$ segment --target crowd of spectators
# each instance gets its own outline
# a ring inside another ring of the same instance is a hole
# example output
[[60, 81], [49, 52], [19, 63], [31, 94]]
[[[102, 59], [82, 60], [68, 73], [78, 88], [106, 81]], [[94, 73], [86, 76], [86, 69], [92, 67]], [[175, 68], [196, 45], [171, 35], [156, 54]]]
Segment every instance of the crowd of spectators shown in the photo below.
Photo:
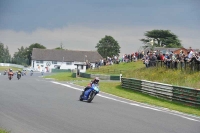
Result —
[[135, 61], [134, 62], [138, 60], [138, 59], [142, 59], [144, 55], [144, 51], [140, 51], [142, 52], [137, 52], [130, 54], [124, 54], [124, 55], [120, 57], [121, 56], [116, 56], [114, 55], [113, 57], [109, 57], [102, 59], [99, 60], [95, 62], [95, 66], [93, 66], [90, 62], [86, 61], [86, 69], [90, 68], [92, 69], [93, 67], [98, 68], [102, 66], [117, 64], [122, 63], [120, 62], [124, 62], [128, 63], [131, 62]]
[[178, 67], [178, 63], [182, 64], [181, 65], [181, 67], [184, 67], [185, 63], [188, 62], [194, 61], [199, 63], [200, 61], [200, 52], [196, 52], [190, 48], [187, 53], [185, 53], [182, 51], [181, 50], [179, 54], [172, 53], [174, 52], [172, 51], [164, 53], [162, 51], [158, 51], [152, 52], [154, 51], [148, 51], [146, 55], [144, 55], [143, 60], [142, 58], [143, 62], [147, 68], [149, 67], [156, 66], [156, 61], [160, 61], [164, 62], [164, 65], [169, 68], [170, 67], [176, 68]]
[[156, 62], [159, 61], [163, 62], [166, 67], [170, 67], [177, 68], [179, 63], [180, 63], [182, 68], [183, 66], [184, 68], [185, 62], [190, 62], [194, 60], [200, 63], [200, 52], [195, 52], [193, 49], [192, 51], [191, 46], [187, 53], [185, 53], [182, 51], [178, 54], [173, 53], [173, 51], [166, 51], [165, 53], [162, 51], [156, 50], [158, 51], [147, 51], [145, 54], [144, 51], [132, 53], [133, 54], [125, 54], [120, 57], [118, 56], [109, 57], [102, 59], [99, 60], [95, 62], [95, 65], [93, 65], [89, 62], [86, 62], [86, 69], [91, 68], [98, 68], [102, 66], [117, 64], [124, 62], [128, 63], [131, 62], [135, 62], [141, 59], [147, 68], [150, 67], [156, 66]]

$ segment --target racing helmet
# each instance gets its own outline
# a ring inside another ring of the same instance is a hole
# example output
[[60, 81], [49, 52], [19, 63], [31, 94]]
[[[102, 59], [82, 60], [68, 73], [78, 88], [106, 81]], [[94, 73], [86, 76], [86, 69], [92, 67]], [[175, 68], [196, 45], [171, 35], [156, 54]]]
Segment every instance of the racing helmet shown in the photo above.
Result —
[[94, 83], [97, 84], [99, 83], [99, 77], [97, 77], [94, 79]]

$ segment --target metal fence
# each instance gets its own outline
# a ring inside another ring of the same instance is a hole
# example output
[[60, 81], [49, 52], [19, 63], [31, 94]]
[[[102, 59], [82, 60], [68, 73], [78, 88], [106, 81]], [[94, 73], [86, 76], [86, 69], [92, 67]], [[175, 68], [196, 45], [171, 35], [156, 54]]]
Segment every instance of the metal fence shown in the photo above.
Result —
[[122, 78], [121, 81], [121, 86], [124, 88], [130, 89], [144, 93], [145, 93], [152, 96], [161, 98], [166, 99], [172, 101], [177, 101], [183, 103], [187, 105], [198, 106], [199, 108], [200, 104], [200, 90], [197, 90], [192, 88], [177, 86], [170, 85], [168, 84], [164, 84], [156, 82], [147, 81], [145, 80], [141, 80], [130, 78]]

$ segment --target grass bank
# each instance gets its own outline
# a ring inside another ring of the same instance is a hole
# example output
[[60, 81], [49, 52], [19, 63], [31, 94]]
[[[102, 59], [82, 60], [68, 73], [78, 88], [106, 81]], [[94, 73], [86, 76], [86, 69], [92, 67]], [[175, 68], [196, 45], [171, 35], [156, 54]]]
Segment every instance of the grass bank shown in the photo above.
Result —
[[51, 75], [45, 76], [43, 77], [46, 78], [52, 78], [58, 81], [88, 81], [88, 83], [91, 79], [79, 77], [78, 78], [72, 77], [72, 73], [64, 72], [60, 72], [62, 73], [56, 73]]
[[121, 72], [123, 75], [123, 77], [140, 79], [142, 80], [146, 80], [163, 83], [174, 85], [181, 86], [191, 87], [196, 89], [200, 89], [200, 71], [198, 72], [191, 73], [179, 70], [172, 69], [168, 69], [164, 67], [154, 67], [146, 68], [142, 62], [143, 61], [138, 61], [136, 62], [125, 63], [110, 65], [112, 66], [105, 66], [98, 68], [100, 69], [92, 70], [87, 70], [87, 73], [94, 73], [99, 74], [97, 73], [106, 74], [116, 74], [120, 75], [120, 70], [124, 69]]
[[[200, 107], [190, 107], [185, 105], [181, 103], [176, 102], [172, 102], [147, 95], [148, 94], [143, 94], [139, 92], [134, 91], [129, 89], [125, 89], [121, 87], [120, 82], [102, 82], [104, 81], [100, 82], [100, 91], [101, 91], [118, 96], [124, 98], [147, 104], [154, 105], [167, 108], [169, 109], [178, 111], [186, 113], [200, 116]], [[83, 86], [84, 86], [89, 82], [76, 82], [76, 84]]]
[[[146, 94], [142, 94], [142, 93], [127, 89], [122, 88], [120, 84], [122, 83], [118, 82], [114, 81], [115, 82], [109, 81], [100, 81], [100, 91], [108, 93], [121, 97], [139, 102], [157, 106], [164, 107], [169, 109], [178, 111], [186, 113], [200, 116], [200, 106], [199, 108], [195, 107], [190, 107], [185, 105], [181, 103], [176, 102], [172, 102], [165, 100], [153, 97]], [[82, 78], [75, 78], [71, 76], [73, 74], [71, 73], [56, 73], [58, 74], [48, 75], [50, 76], [45, 76], [45, 78], [53, 78], [58, 81], [70, 81], [74, 83], [82, 86], [86, 86], [89, 82], [92, 79]]]
[[1, 129], [0, 127], [0, 133], [11, 133], [11, 132], [4, 129]]
[[20, 68], [8, 66], [0, 66], [0, 71], [4, 71], [9, 69], [10, 67], [13, 71], [17, 71], [18, 69], [23, 70]]
[[136, 70], [140, 68], [143, 68], [144, 66], [141, 61], [136, 62], [124, 63], [110, 65], [106, 66], [102, 66], [98, 69], [89, 69], [88, 68], [87, 73], [93, 74], [97, 73], [95, 74], [107, 74], [112, 75], [127, 74], [125, 73], [129, 70]]

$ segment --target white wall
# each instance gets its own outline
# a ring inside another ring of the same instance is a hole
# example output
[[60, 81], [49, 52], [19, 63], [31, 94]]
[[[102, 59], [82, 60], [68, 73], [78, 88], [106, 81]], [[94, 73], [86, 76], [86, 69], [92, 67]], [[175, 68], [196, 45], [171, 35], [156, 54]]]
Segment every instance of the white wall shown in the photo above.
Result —
[[7, 63], [0, 63], [0, 66], [9, 66], [21, 68], [24, 68], [24, 66], [15, 64]]
[[[73, 70], [77, 68], [77, 66], [73, 64], [83, 64], [83, 62], [72, 62], [72, 63], [71, 65], [67, 65], [66, 62], [57, 62], [57, 64], [53, 64], [52, 65], [52, 61], [43, 61], [43, 63], [36, 63], [36, 61], [32, 60], [31, 65], [33, 68], [33, 61], [34, 63], [34, 69], [40, 71], [45, 70], [45, 67], [48, 67], [49, 71], [51, 71], [51, 69], [55, 69], [55, 67], [56, 65], [61, 67], [59, 68], [62, 69], [69, 69]], [[82, 70], [80, 66], [79, 68], [80, 72], [86, 72], [86, 65], [85, 67], [84, 65]], [[50, 65], [51, 66], [47, 66], [48, 62]]]

